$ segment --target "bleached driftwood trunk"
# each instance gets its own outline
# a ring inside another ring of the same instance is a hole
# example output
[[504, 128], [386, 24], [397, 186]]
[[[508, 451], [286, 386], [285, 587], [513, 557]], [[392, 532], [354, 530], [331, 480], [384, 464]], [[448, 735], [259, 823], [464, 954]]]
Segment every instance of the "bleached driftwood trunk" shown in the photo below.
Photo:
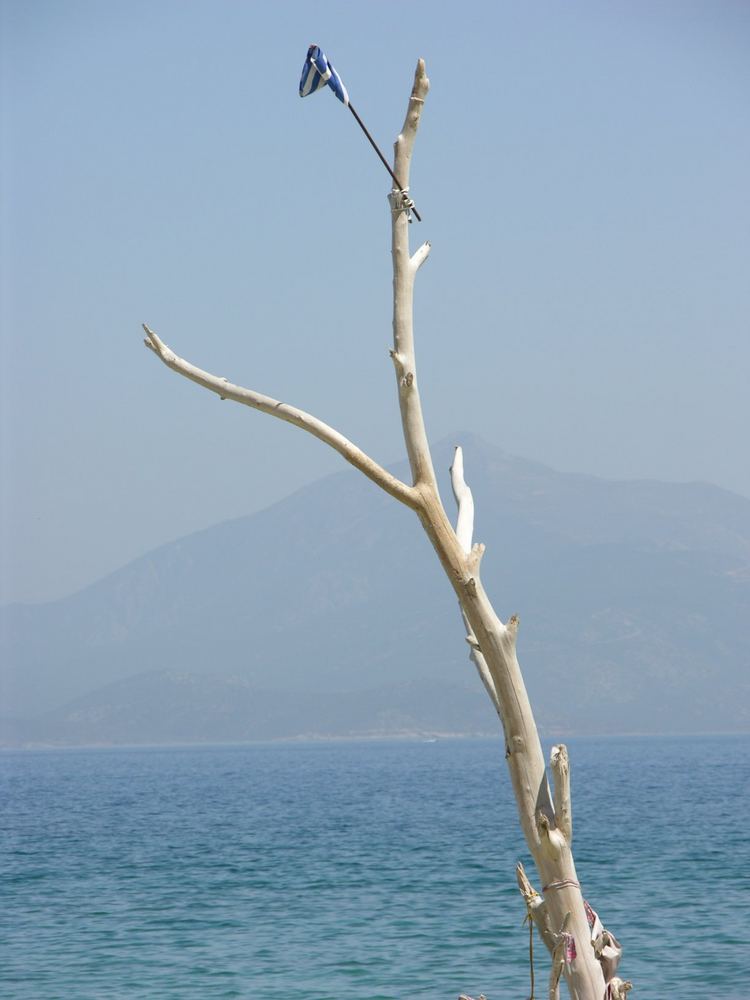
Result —
[[232, 399], [295, 424], [327, 443], [389, 494], [416, 512], [454, 589], [465, 622], [472, 659], [501, 720], [505, 737], [505, 752], [523, 832], [543, 886], [541, 895], [532, 888], [521, 866], [517, 874], [528, 911], [553, 959], [548, 997], [558, 997], [558, 981], [564, 976], [572, 999], [593, 1000], [623, 996], [631, 984], [613, 978], [620, 952], [615, 938], [602, 928], [592, 910], [584, 903], [572, 855], [572, 824], [568, 756], [564, 746], [553, 747], [551, 763], [555, 794], [550, 792], [541, 744], [516, 655], [517, 616], [503, 623], [494, 611], [481, 583], [480, 564], [485, 546], [473, 543], [474, 501], [464, 479], [462, 449], [457, 448], [450, 474], [459, 512], [455, 531], [441, 502], [421, 410], [412, 327], [414, 278], [430, 252], [429, 242], [410, 253], [408, 189], [412, 151], [429, 82], [420, 59], [403, 127], [395, 143], [394, 172], [405, 186], [405, 191], [391, 191], [393, 278], [393, 359], [405, 442], [413, 483], [399, 481], [334, 429], [301, 410], [209, 374], [175, 355], [147, 326], [145, 344], [170, 368], [227, 399]]

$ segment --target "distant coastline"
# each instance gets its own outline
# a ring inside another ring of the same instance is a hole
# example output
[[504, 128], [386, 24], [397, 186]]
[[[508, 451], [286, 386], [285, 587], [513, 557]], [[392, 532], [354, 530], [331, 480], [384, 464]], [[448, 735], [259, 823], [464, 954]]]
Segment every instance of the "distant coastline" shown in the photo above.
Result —
[[[413, 744], [459, 742], [502, 742], [502, 734], [486, 732], [435, 732], [431, 733], [401, 732], [402, 733], [323, 734], [308, 733], [297, 736], [266, 739], [227, 741], [175, 741], [134, 743], [116, 742], [76, 743], [32, 742], [20, 743], [0, 742], [0, 753], [97, 750], [157, 750], [184, 749], [188, 750], [253, 747], [334, 745], [339, 744]], [[677, 741], [686, 739], [709, 740], [733, 740], [750, 738], [750, 731], [728, 732], [668, 733], [633, 732], [629, 733], [540, 733], [544, 745], [556, 741], [571, 740], [577, 742], [606, 741], [614, 743], [632, 740]]]

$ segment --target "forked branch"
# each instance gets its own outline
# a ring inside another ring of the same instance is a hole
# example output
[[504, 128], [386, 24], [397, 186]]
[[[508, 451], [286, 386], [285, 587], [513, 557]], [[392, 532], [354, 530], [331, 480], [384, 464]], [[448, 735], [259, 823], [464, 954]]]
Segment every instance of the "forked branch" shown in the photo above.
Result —
[[[468, 562], [477, 570], [484, 550], [484, 545], [472, 546], [474, 522], [474, 504], [472, 492], [465, 481], [462, 448], [458, 445], [455, 449], [453, 462], [450, 470], [452, 487], [458, 510], [455, 532], [459, 544], [468, 558]], [[470, 657], [475, 666], [486, 691], [503, 723], [501, 706], [496, 687], [488, 666], [465, 612], [462, 607], [462, 615], [467, 632], [466, 640], [470, 648]]]
[[222, 399], [230, 399], [295, 425], [308, 432], [331, 447], [350, 463], [393, 497], [414, 510], [421, 509], [421, 498], [417, 490], [395, 477], [335, 429], [308, 413], [291, 405], [230, 382], [226, 379], [204, 371], [178, 356], [144, 323], [143, 328], [146, 333], [145, 344], [165, 365], [181, 375], [215, 393]]

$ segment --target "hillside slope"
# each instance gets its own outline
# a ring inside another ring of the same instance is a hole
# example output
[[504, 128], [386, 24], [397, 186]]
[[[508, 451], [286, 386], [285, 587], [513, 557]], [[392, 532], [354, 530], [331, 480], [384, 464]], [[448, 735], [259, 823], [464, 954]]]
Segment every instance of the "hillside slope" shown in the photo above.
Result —
[[[127, 742], [415, 731], [487, 731], [497, 724], [469, 664], [456, 602], [413, 515], [350, 470], [321, 480], [258, 514], [221, 524], [159, 548], [76, 594], [50, 604], [1, 608], [2, 664], [0, 675], [4, 741]], [[476, 538], [487, 544], [482, 577], [501, 617], [521, 613], [519, 653], [538, 721], [549, 732], [666, 732], [743, 730], [750, 725], [748, 612], [750, 608], [750, 501], [708, 485], [610, 481], [558, 472], [505, 454], [471, 435], [460, 436], [477, 505]], [[447, 470], [453, 448], [446, 441], [435, 448], [436, 466]]]

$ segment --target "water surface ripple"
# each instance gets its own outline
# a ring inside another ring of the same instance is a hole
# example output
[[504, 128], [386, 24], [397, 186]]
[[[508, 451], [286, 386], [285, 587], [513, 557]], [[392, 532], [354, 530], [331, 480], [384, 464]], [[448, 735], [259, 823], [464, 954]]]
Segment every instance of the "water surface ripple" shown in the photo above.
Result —
[[[463, 991], [497, 1000], [528, 997], [528, 938], [513, 869], [519, 857], [533, 870], [518, 828], [500, 741], [441, 740], [437, 742], [276, 744], [263, 746], [25, 751], [0, 753], [2, 792], [2, 996], [8, 1000], [97, 1000], [258, 998], [269, 1000], [446, 1000]], [[576, 859], [586, 895], [625, 947], [621, 974], [635, 981], [637, 999], [747, 998], [749, 774], [747, 736], [691, 739], [626, 738], [571, 741]], [[539, 946], [538, 988], [547, 975], [546, 957]]]

